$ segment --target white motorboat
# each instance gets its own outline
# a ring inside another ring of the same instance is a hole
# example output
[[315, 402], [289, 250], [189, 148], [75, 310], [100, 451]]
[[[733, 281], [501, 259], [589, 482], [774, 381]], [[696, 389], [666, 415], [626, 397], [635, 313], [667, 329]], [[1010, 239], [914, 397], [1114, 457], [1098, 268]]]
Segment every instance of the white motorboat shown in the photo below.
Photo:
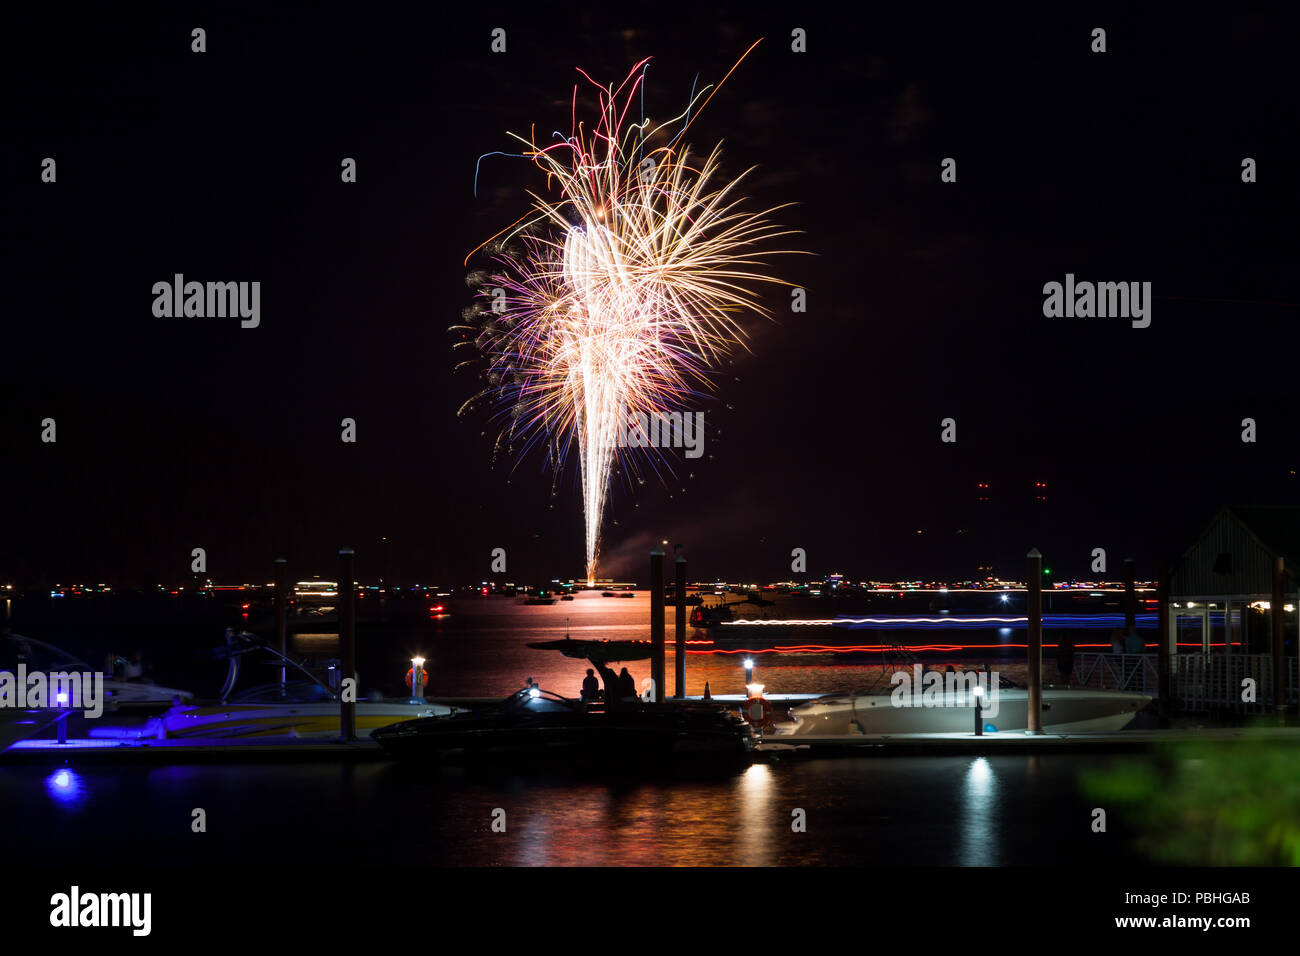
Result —
[[[156, 712], [178, 703], [187, 703], [193, 701], [193, 694], [185, 690], [159, 685], [148, 679], [120, 679], [110, 672], [105, 672], [103, 682], [105, 710], [109, 712]], [[29, 671], [40, 670], [48, 673], [65, 672], [93, 673], [95, 669], [82, 660], [58, 647], [36, 639], [12, 633], [9, 637], [10, 642], [0, 659], [25, 660]]]
[[104, 683], [104, 690], [107, 701], [106, 709], [111, 712], [134, 712], [157, 711], [171, 705], [193, 702], [194, 696], [191, 692], [156, 684], [151, 680], [129, 681], [106, 679]]
[[35, 735], [47, 727], [57, 717], [57, 712], [51, 709], [32, 710], [28, 709], [0, 709], [0, 753], [15, 743]]
[[[139, 733], [140, 738], [250, 737], [269, 738], [338, 738], [341, 732], [341, 708], [338, 694], [303, 665], [261, 642], [254, 634], [226, 631], [226, 647], [219, 653], [230, 661], [227, 677], [219, 702], [173, 707], [149, 721]], [[414, 718], [451, 715], [457, 709], [418, 698], [360, 699], [355, 704], [356, 734], [366, 738], [376, 729]], [[234, 695], [242, 658], [258, 651], [271, 656], [281, 667], [297, 669], [307, 680], [266, 684]]]
[[[196, 737], [247, 737], [338, 738], [341, 732], [340, 701], [327, 687], [311, 682], [297, 682], [286, 685], [272, 684], [257, 688], [218, 703], [174, 707], [149, 721], [139, 736], [143, 738], [166, 739]], [[358, 737], [367, 737], [376, 729], [414, 718], [451, 715], [453, 708], [419, 699], [363, 700], [355, 702], [356, 733]]]
[[[779, 736], [880, 735], [939, 733], [973, 733], [975, 717], [973, 696], [961, 689], [947, 689], [934, 695], [924, 706], [900, 706], [890, 692], [871, 692], [823, 697], [792, 708], [790, 721], [775, 724], [774, 733]], [[1111, 732], [1123, 729], [1152, 699], [1149, 695], [1129, 692], [1046, 687], [1042, 691], [1042, 730], [1049, 733]], [[982, 724], [998, 731], [1026, 730], [1028, 725], [1028, 691], [1024, 688], [990, 688], [982, 704]]]

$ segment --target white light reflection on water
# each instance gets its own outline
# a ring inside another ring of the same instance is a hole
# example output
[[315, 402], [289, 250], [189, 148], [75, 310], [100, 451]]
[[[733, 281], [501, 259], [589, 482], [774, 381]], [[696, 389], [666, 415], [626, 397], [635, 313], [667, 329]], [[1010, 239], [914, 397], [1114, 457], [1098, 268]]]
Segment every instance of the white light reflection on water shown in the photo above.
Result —
[[773, 827], [781, 824], [781, 807], [772, 806], [775, 788], [771, 767], [766, 764], [753, 764], [744, 771], [737, 783], [739, 794], [739, 858], [736, 863], [743, 866], [766, 866], [774, 863], [772, 856], [781, 841], [773, 840]]
[[959, 797], [961, 808], [960, 866], [995, 866], [999, 864], [998, 843], [996, 831], [995, 808], [997, 801], [998, 779], [989, 761], [983, 756], [973, 759], [967, 769]]

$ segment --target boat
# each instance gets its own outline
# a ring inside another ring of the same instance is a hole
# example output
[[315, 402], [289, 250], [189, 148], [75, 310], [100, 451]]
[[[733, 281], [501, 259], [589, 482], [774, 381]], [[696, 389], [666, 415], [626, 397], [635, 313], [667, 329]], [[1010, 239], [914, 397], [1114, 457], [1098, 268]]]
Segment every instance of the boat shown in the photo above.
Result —
[[[226, 631], [226, 647], [217, 652], [230, 662], [219, 702], [173, 707], [146, 723], [141, 737], [160, 739], [195, 737], [336, 738], [341, 735], [341, 704], [337, 693], [302, 664], [270, 647], [251, 633]], [[418, 698], [383, 700], [360, 698], [355, 705], [355, 724], [358, 737], [369, 737], [373, 731], [399, 721], [453, 714], [457, 709]], [[266, 684], [234, 694], [242, 660], [253, 653], [265, 653], [286, 668], [294, 668], [307, 679]]]
[[723, 768], [748, 764], [755, 742], [749, 726], [737, 715], [717, 705], [696, 701], [667, 703], [645, 707], [627, 704], [609, 710], [603, 703], [570, 700], [531, 684], [499, 702], [467, 713], [408, 721], [374, 731], [372, 737], [393, 757], [441, 762], [508, 761], [512, 767], [565, 764], [599, 772], [616, 767], [631, 768], [666, 765]]
[[[14, 744], [40, 733], [52, 724], [62, 711], [52, 707], [36, 708], [0, 706], [0, 753]], [[19, 663], [25, 663], [33, 670], [48, 670], [44, 665], [50, 662], [76, 661], [57, 649], [36, 640], [9, 634], [10, 640], [0, 640], [0, 670], [16, 676]], [[52, 671], [70, 671], [76, 668], [55, 666]]]
[[[161, 685], [145, 678], [121, 679], [111, 673], [105, 673], [103, 683], [105, 710], [112, 713], [138, 713], [158, 712], [178, 703], [192, 702], [195, 696], [189, 691]], [[9, 634], [10, 645], [5, 650], [5, 658], [26, 661], [29, 670], [40, 670], [47, 673], [64, 672], [92, 672], [96, 670], [79, 658], [51, 644], [18, 634]]]
[[697, 605], [689, 617], [689, 622], [692, 627], [711, 627], [733, 619], [734, 613], [729, 604], [707, 605]]
[[562, 640], [528, 643], [528, 647], [534, 649], [559, 651], [566, 657], [606, 662], [615, 661], [619, 662], [649, 659], [653, 656], [651, 641], [588, 639], [573, 640], [567, 636]]
[[542, 605], [547, 606], [557, 604], [557, 600], [550, 591], [542, 590], [529, 595], [523, 603], [530, 606], [537, 606]]
[[[149, 721], [140, 737], [156, 739], [254, 737], [337, 739], [341, 733], [340, 700], [328, 687], [312, 681], [258, 686], [219, 703], [174, 707]], [[355, 724], [357, 737], [368, 737], [377, 729], [402, 721], [452, 713], [452, 708], [422, 699], [399, 699], [389, 700], [358, 699], [355, 705]]]
[[[773, 736], [796, 737], [805, 735], [830, 736], [885, 735], [934, 733], [972, 733], [974, 728], [973, 697], [960, 688], [937, 692], [931, 706], [898, 706], [890, 692], [870, 692], [822, 697], [791, 708], [789, 721], [775, 723]], [[1042, 689], [1042, 727], [1045, 732], [1060, 733], [1112, 732], [1123, 729], [1151, 700], [1151, 695], [1129, 692], [1046, 687]], [[991, 725], [995, 731], [1022, 731], [1028, 727], [1028, 689], [1013, 687], [993, 689], [997, 710], [990, 715], [991, 704], [985, 703], [985, 729]]]
[[631, 599], [635, 597], [635, 594], [630, 591], [619, 593], [618, 597], [622, 599]]
[[49, 726], [59, 714], [52, 708], [40, 709], [0, 709], [0, 752], [4, 751], [14, 744], [37, 734]]

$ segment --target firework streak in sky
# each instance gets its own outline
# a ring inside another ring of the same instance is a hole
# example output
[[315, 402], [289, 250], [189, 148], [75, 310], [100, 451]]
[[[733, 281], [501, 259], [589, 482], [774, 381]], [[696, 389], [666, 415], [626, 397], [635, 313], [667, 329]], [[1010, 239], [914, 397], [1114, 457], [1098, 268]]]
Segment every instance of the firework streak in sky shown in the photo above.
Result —
[[589, 584], [595, 580], [603, 512], [614, 465], [637, 469], [629, 454], [654, 455], [656, 449], [620, 447], [620, 425], [634, 415], [655, 415], [690, 408], [724, 355], [744, 341], [743, 313], [769, 314], [752, 290], [757, 283], [781, 281], [757, 271], [766, 256], [789, 251], [765, 249], [769, 241], [786, 234], [767, 219], [778, 207], [757, 214], [742, 210], [741, 179], [722, 180], [717, 147], [699, 163], [681, 139], [714, 89], [701, 89], [678, 117], [660, 125], [630, 113], [642, 95], [648, 59], [637, 64], [619, 87], [602, 87], [581, 73], [598, 92], [600, 114], [593, 126], [578, 120], [578, 86], [574, 86], [572, 133], [541, 146], [531, 137], [511, 135], [525, 145], [521, 154], [545, 173], [545, 190], [530, 193], [532, 210], [485, 245], [492, 265], [469, 278], [479, 288], [476, 305], [467, 310], [466, 341], [486, 363], [485, 386], [461, 411], [485, 399], [505, 423], [498, 441], [520, 452], [543, 443], [557, 472], [575, 444], [579, 455], [586, 526], [586, 567]]

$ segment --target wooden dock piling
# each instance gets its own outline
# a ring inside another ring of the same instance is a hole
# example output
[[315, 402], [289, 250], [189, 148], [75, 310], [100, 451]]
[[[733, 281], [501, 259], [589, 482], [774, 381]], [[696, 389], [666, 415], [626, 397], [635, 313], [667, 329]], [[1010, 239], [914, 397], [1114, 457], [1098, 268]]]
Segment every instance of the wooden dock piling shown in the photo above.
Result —
[[685, 646], [686, 622], [686, 559], [679, 554], [675, 560], [675, 580], [676, 596], [675, 619], [675, 698], [680, 699], [684, 698], [686, 689], [685, 672], [686, 651]]
[[286, 694], [287, 672], [282, 659], [287, 656], [287, 563], [285, 558], [279, 557], [274, 560], [274, 592], [273, 599], [276, 642], [282, 660], [280, 668], [280, 693], [282, 697]]
[[[356, 615], [356, 595], [354, 557], [354, 550], [346, 547], [339, 550], [340, 565], [339, 596], [340, 601], [339, 618], [339, 631], [342, 660], [342, 669], [340, 685], [342, 691], [346, 691], [346, 681], [351, 680], [354, 688], [356, 677], [355, 641]], [[343, 741], [356, 741], [355, 695], [350, 702], [346, 693], [340, 693], [340, 734]]]
[[664, 697], [666, 659], [665, 640], [665, 623], [664, 552], [661, 546], [651, 551], [650, 560], [652, 671], [651, 677], [654, 687], [655, 703], [661, 702]]
[[1137, 637], [1137, 628], [1136, 623], [1137, 605], [1135, 581], [1135, 558], [1125, 558], [1123, 562], [1125, 595], [1124, 607], [1125, 619], [1125, 653], [1129, 653]]
[[1284, 722], [1286, 710], [1286, 660], [1284, 646], [1284, 608], [1285, 562], [1283, 557], [1277, 555], [1273, 562], [1272, 589], [1270, 607], [1272, 639], [1273, 700], [1278, 723]]
[[1169, 603], [1171, 563], [1166, 559], [1162, 559], [1159, 565], [1157, 583], [1157, 618], [1158, 622], [1157, 653], [1157, 707], [1161, 717], [1166, 716], [1173, 710], [1170, 698], [1172, 684], [1171, 677], [1171, 651], [1169, 633]]
[[1034, 547], [1028, 553], [1027, 607], [1028, 653], [1028, 709], [1026, 734], [1042, 734], [1042, 574], [1042, 554]]

